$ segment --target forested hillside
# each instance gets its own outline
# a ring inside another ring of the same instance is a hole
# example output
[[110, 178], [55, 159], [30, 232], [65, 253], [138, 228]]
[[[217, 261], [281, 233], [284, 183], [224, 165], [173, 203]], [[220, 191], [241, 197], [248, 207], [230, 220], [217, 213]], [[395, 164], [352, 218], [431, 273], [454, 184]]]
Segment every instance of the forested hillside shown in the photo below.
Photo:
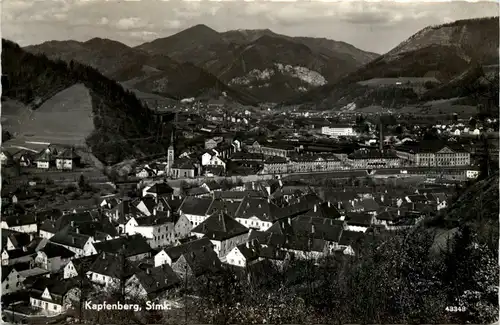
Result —
[[3, 82], [2, 96], [18, 100], [35, 109], [58, 92], [76, 83], [83, 83], [90, 91], [93, 103], [93, 115], [95, 130], [87, 140], [87, 144], [97, 158], [106, 163], [113, 163], [118, 162], [126, 158], [156, 152], [162, 148], [161, 143], [152, 141], [152, 112], [139, 101], [132, 92], [124, 90], [119, 84], [103, 76], [95, 69], [75, 62], [51, 61], [46, 56], [27, 53], [16, 44], [2, 38], [2, 64]]

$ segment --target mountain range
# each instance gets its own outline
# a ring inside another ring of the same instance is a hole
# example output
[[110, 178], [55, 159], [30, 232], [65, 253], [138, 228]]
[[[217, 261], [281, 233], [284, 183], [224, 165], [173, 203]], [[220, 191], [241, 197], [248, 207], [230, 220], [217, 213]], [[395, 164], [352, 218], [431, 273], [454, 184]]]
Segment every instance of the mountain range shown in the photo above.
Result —
[[[390, 102], [398, 101], [400, 105], [420, 102], [424, 100], [442, 99], [455, 97], [468, 96], [477, 91], [493, 91], [498, 98], [499, 27], [498, 17], [462, 20], [442, 25], [428, 27], [418, 32], [388, 52], [336, 81], [312, 90], [305, 94], [285, 102], [289, 104], [302, 104], [306, 103], [331, 108], [339, 108], [348, 105], [360, 107], [372, 105], [386, 105]], [[362, 82], [368, 80], [378, 78], [407, 78], [420, 77], [435, 78], [439, 84], [419, 91], [408, 88], [380, 86], [369, 86]], [[492, 80], [496, 89], [477, 89], [485, 86], [485, 79]]]
[[[447, 24], [428, 27], [418, 32], [385, 54], [381, 55], [363, 51], [349, 44], [323, 38], [293, 37], [278, 34], [268, 29], [218, 32], [204, 25], [197, 25], [170, 36], [132, 47], [113, 40], [96, 38], [85, 42], [69, 41], [51, 41], [25, 48], [28, 52], [45, 54], [51, 59], [61, 59], [67, 62], [76, 61], [93, 67], [109, 78], [118, 81], [126, 88], [140, 93], [153, 94], [176, 100], [193, 97], [202, 100], [224, 96], [231, 100], [244, 104], [253, 105], [264, 102], [271, 102], [287, 105], [303, 104], [323, 108], [340, 109], [344, 107], [388, 106], [395, 108], [424, 101], [467, 96], [484, 86], [484, 79], [494, 78], [498, 68], [499, 30], [498, 17], [462, 20]], [[430, 83], [424, 87], [395, 87], [380, 84], [380, 78], [430, 78]]]
[[125, 87], [176, 99], [195, 97], [203, 99], [217, 97], [224, 93], [234, 100], [244, 104], [255, 104], [259, 102], [279, 102], [338, 79], [376, 58], [378, 54], [362, 51], [349, 44], [320, 38], [291, 37], [274, 33], [269, 30], [239, 30], [220, 33], [204, 25], [197, 25], [171, 36], [159, 39], [133, 48], [113, 40], [95, 38], [85, 42], [67, 41], [51, 41], [38, 45], [25, 47], [27, 51], [34, 53], [43, 53], [52, 59], [61, 59], [68, 62], [74, 60], [95, 68], [108, 77], [121, 82]]

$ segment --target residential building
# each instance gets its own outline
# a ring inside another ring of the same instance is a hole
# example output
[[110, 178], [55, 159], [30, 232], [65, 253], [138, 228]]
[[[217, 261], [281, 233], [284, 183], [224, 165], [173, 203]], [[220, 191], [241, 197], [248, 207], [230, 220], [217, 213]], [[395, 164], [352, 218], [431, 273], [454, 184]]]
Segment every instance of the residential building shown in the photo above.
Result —
[[245, 242], [247, 239], [249, 229], [245, 227], [235, 220], [223, 212], [220, 212], [211, 216], [194, 228], [192, 229], [191, 233], [199, 238], [208, 237], [214, 246], [214, 250], [221, 259], [231, 250], [238, 245]]
[[77, 154], [76, 153], [74, 148], [69, 148], [61, 152], [55, 157], [56, 167], [57, 169], [64, 170], [71, 170], [79, 166], [81, 162], [81, 157]]

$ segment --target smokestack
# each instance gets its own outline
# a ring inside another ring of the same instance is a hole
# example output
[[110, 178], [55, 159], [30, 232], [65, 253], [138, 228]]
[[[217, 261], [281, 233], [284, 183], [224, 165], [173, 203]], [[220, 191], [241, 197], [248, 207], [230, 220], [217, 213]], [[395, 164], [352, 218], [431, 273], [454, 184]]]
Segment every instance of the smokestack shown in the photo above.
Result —
[[380, 123], [380, 138], [379, 143], [380, 141], [379, 146], [380, 152], [383, 153], [384, 138], [383, 133], [383, 125], [384, 124]]

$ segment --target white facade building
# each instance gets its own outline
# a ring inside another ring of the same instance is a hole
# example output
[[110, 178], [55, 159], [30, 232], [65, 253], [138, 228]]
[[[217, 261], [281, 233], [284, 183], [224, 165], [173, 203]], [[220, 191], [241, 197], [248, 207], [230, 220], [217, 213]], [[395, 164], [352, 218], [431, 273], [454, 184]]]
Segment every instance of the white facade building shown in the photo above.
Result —
[[337, 126], [331, 127], [325, 126], [321, 128], [321, 133], [325, 135], [336, 137], [343, 136], [356, 136], [356, 134], [351, 126]]

